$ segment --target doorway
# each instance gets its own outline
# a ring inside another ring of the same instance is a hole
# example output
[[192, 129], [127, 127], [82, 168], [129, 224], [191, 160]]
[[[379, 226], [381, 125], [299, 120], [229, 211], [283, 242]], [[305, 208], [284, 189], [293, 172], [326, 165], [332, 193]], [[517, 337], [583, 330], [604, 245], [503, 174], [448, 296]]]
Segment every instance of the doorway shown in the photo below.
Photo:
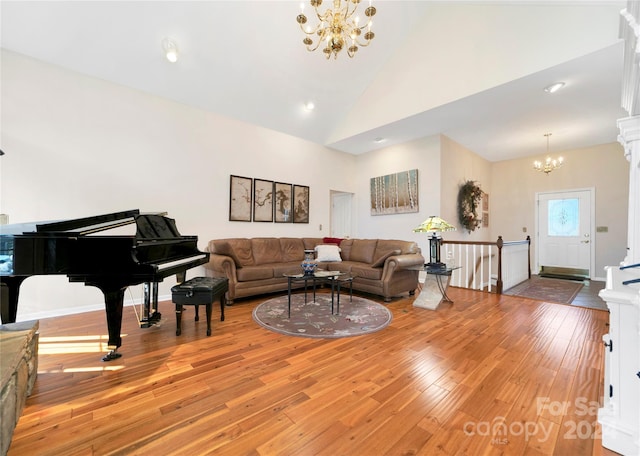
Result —
[[537, 259], [536, 269], [539, 275], [544, 276], [583, 279], [589, 279], [594, 268], [595, 256], [594, 234], [595, 225], [594, 188], [551, 192], [536, 193]]
[[331, 229], [330, 236], [340, 238], [349, 238], [352, 234], [352, 215], [353, 193], [335, 191], [331, 190], [331, 213], [330, 213]]

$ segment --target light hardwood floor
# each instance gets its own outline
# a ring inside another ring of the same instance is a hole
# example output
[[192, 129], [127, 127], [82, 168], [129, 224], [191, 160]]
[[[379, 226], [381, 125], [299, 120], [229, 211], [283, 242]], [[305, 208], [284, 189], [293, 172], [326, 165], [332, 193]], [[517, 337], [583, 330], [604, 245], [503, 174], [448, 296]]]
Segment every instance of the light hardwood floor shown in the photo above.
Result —
[[106, 329], [104, 311], [40, 320], [39, 377], [15, 431], [9, 455], [203, 455], [432, 455], [436, 454], [573, 455], [611, 455], [601, 447], [596, 412], [602, 396], [603, 350], [601, 336], [607, 332], [608, 312], [450, 287], [453, 304], [443, 303], [437, 311], [414, 308], [410, 296], [388, 303], [394, 317], [389, 327], [371, 335], [333, 340], [288, 337], [265, 330], [252, 321], [251, 311], [262, 299], [243, 300], [226, 309], [226, 322], [214, 321], [212, 337], [206, 337], [206, 322], [193, 322], [193, 307], [183, 315], [182, 336], [175, 337], [175, 319], [171, 302], [162, 303], [163, 324], [159, 327], [139, 329], [131, 306], [124, 309], [122, 358], [106, 364], [100, 360]]

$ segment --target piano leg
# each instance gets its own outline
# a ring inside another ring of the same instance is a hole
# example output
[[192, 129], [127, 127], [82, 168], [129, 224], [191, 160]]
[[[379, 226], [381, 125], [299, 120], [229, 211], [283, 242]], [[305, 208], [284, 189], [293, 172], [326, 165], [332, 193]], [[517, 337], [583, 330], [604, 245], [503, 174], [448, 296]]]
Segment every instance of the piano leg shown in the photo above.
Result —
[[152, 291], [152, 316], [157, 314], [157, 319], [159, 320], [160, 319], [160, 315], [158, 311], [158, 282], [153, 282]]
[[2, 285], [2, 297], [0, 300], [0, 317], [3, 324], [12, 323], [16, 321], [18, 301], [19, 291], [21, 283], [28, 277], [26, 276], [0, 276], [0, 282]]
[[161, 315], [158, 311], [158, 282], [150, 283], [146, 281], [143, 285], [144, 300], [142, 313], [142, 317], [139, 323], [141, 328], [146, 328], [159, 323], [161, 319]]
[[121, 334], [122, 317], [123, 313], [124, 292], [128, 286], [117, 283], [103, 283], [87, 282], [86, 285], [90, 286], [94, 286], [100, 289], [103, 293], [105, 299], [106, 313], [108, 329], [108, 347], [111, 351], [103, 357], [101, 361], [109, 361], [121, 357], [121, 354], [117, 352], [122, 343]]

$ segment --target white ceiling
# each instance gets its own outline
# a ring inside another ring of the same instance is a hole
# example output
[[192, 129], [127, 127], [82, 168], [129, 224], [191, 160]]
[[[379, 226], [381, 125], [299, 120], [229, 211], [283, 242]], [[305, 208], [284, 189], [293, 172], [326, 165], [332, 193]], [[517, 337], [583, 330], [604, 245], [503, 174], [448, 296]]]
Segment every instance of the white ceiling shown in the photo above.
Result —
[[[1, 1], [0, 9], [2, 47], [49, 63], [351, 153], [358, 154], [441, 132], [490, 161], [544, 154], [546, 145], [545, 133], [551, 132], [551, 152], [613, 142], [617, 139], [616, 120], [627, 115], [620, 105], [622, 73], [622, 44], [618, 38], [619, 14], [626, 1], [373, 1], [378, 11], [374, 21], [375, 40], [350, 60], [345, 54], [327, 61], [320, 51], [306, 52], [296, 20], [301, 1], [232, 1], [124, 1]], [[170, 36], [179, 46], [180, 60], [172, 65], [162, 56], [161, 41]], [[556, 81], [567, 82], [564, 89], [551, 96], [542, 89]], [[302, 108], [305, 101], [314, 100], [317, 109], [309, 113]], [[385, 138], [384, 143], [375, 143], [374, 138]]]

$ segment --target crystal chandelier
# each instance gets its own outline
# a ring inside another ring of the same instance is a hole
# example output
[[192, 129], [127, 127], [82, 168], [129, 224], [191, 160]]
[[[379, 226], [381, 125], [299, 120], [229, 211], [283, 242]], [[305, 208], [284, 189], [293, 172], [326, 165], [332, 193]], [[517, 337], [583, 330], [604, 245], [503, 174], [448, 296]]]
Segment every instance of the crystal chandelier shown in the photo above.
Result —
[[[319, 22], [315, 27], [305, 26], [307, 19], [304, 13], [304, 3], [301, 3], [301, 11], [297, 17], [297, 21], [305, 35], [303, 42], [306, 46], [308, 51], [315, 51], [324, 42], [323, 52], [328, 60], [332, 54], [337, 60], [338, 53], [345, 47], [348, 55], [352, 59], [358, 50], [358, 46], [367, 47], [375, 35], [371, 30], [372, 18], [376, 13], [376, 8], [371, 5], [371, 0], [369, 0], [369, 6], [365, 9], [364, 14], [367, 18], [366, 24], [359, 26], [360, 16], [354, 16], [361, 0], [344, 0], [344, 7], [342, 0], [333, 0], [333, 9], [327, 8], [322, 14], [318, 9], [322, 4], [322, 0], [310, 0], [310, 4], [314, 9], [315, 16]], [[314, 35], [318, 36], [314, 44]]]
[[559, 157], [556, 159], [552, 159], [549, 155], [549, 137], [551, 136], [551, 132], [544, 135], [547, 139], [547, 157], [544, 162], [535, 161], [533, 166], [535, 170], [542, 172], [548, 175], [552, 171], [559, 168], [563, 165], [563, 157]]

